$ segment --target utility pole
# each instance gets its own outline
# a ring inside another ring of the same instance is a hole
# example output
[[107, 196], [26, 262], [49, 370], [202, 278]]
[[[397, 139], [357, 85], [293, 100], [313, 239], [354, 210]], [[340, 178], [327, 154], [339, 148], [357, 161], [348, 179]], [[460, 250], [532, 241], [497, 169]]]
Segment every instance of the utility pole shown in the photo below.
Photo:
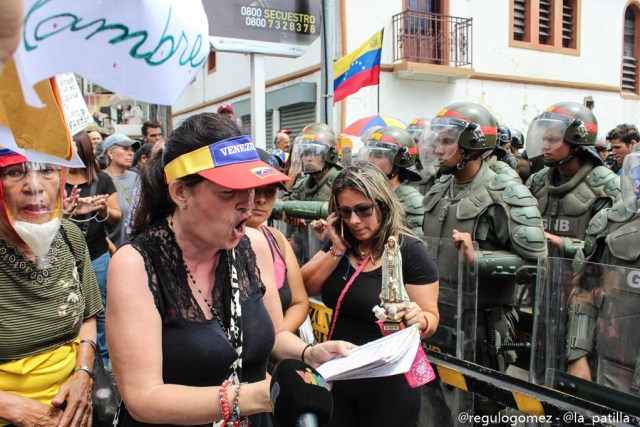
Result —
[[321, 121], [329, 125], [333, 129], [333, 88], [334, 76], [333, 69], [335, 45], [335, 10], [336, 0], [323, 0], [323, 8], [321, 46]]

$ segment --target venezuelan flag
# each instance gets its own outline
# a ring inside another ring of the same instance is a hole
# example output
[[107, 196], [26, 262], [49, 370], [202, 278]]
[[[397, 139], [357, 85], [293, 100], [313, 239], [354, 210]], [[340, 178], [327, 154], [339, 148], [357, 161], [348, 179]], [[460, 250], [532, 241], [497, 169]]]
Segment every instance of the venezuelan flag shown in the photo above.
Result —
[[358, 91], [363, 87], [373, 85], [379, 84], [379, 76], [383, 35], [383, 30], [381, 30], [353, 52], [343, 57], [334, 63], [334, 102], [337, 102]]

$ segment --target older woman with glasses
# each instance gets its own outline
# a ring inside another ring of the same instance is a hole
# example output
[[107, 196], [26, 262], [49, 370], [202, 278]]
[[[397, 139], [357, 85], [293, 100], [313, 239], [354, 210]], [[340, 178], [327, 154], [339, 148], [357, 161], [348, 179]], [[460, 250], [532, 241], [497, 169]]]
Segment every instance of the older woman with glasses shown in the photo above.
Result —
[[62, 171], [59, 165], [29, 161], [26, 157], [4, 148], [0, 152], [0, 201], [2, 205], [0, 216], [0, 425], [33, 426], [90, 426], [92, 421], [91, 393], [94, 375], [93, 368], [96, 327], [95, 315], [102, 310], [99, 290], [91, 264], [88, 250], [81, 231], [71, 222], [62, 219]]
[[[410, 305], [395, 315], [408, 326], [416, 324], [424, 336], [431, 336], [437, 328], [439, 317], [437, 305], [438, 293], [438, 272], [433, 258], [426, 245], [411, 232], [404, 221], [404, 212], [390, 186], [386, 176], [374, 164], [359, 162], [340, 172], [333, 185], [330, 207], [333, 212], [327, 219], [316, 222], [316, 231], [325, 231], [331, 242], [331, 247], [317, 253], [302, 269], [305, 286], [310, 296], [321, 295], [324, 303], [334, 310], [329, 339], [342, 339], [361, 345], [383, 337], [372, 308], [381, 302], [379, 298], [382, 288], [382, 256], [385, 245], [392, 235], [399, 244], [402, 261], [402, 274], [410, 301]], [[332, 389], [334, 408], [330, 426], [351, 426], [355, 425], [382, 426], [396, 425], [417, 426], [421, 400], [420, 388], [412, 389], [403, 374], [389, 377], [336, 381]]]

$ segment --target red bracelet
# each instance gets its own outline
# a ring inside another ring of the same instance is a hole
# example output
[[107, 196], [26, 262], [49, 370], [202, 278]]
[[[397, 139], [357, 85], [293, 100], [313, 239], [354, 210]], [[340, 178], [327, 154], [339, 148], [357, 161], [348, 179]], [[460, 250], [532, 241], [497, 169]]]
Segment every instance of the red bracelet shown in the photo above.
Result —
[[227, 393], [228, 387], [232, 384], [232, 380], [225, 380], [222, 384], [219, 392], [219, 396], [221, 408], [223, 419], [222, 427], [226, 426], [227, 424], [231, 422]]
[[422, 331], [420, 336], [421, 338], [426, 336], [428, 334], [430, 325], [427, 317], [426, 314], [425, 315], [423, 311], [423, 317], [424, 317], [426, 322], [426, 326], [424, 330]]
[[335, 250], [332, 245], [332, 247], [330, 247], [329, 251], [333, 256], [333, 260], [335, 261], [339, 259], [340, 258], [346, 254], [344, 253], [340, 253], [335, 251]]

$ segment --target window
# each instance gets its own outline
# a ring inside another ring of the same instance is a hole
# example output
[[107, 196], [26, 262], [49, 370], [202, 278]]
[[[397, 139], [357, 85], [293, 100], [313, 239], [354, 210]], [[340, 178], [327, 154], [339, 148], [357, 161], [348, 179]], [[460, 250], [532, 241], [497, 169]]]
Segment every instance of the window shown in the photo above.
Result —
[[625, 9], [624, 24], [624, 33], [622, 59], [622, 65], [621, 88], [623, 92], [630, 92], [634, 94], [638, 94], [638, 82], [637, 69], [639, 56], [638, 51], [639, 44], [637, 39], [638, 33], [636, 29], [639, 11], [635, 5], [630, 5]]
[[216, 71], [216, 52], [214, 51], [210, 51], [207, 62], [207, 70], [208, 74], [210, 74]]
[[510, 23], [510, 46], [563, 53], [578, 54], [579, 26], [579, 9], [581, 0], [511, 0]]

